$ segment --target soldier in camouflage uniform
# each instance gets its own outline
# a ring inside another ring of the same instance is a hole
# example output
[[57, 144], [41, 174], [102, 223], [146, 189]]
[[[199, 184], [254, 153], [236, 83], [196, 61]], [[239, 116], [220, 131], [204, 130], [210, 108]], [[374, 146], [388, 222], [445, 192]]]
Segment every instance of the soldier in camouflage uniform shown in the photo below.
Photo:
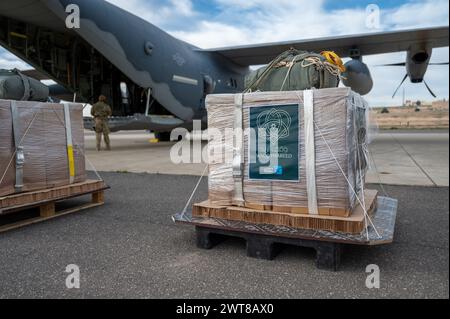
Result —
[[107, 150], [111, 150], [109, 135], [110, 131], [108, 125], [108, 118], [112, 115], [112, 111], [110, 106], [106, 102], [107, 100], [105, 96], [101, 95], [97, 103], [93, 105], [91, 110], [91, 114], [94, 118], [95, 122], [96, 140], [97, 150], [100, 151], [101, 149], [101, 140], [103, 135]]

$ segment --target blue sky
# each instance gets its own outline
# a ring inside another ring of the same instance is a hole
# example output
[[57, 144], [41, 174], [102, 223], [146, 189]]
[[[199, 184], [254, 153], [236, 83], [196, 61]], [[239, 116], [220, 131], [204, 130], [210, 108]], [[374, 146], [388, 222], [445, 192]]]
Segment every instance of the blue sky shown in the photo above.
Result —
[[[357, 1], [351, 0], [342, 0], [338, 1], [332, 0], [326, 0], [323, 5], [326, 10], [337, 10], [351, 8], [366, 8], [367, 5], [372, 4], [376, 4], [381, 7], [386, 9], [389, 8], [394, 8], [399, 6], [403, 4], [408, 1], [394, 0], [383, 0], [379, 1], [369, 0], [361, 0]], [[194, 10], [203, 14], [208, 15], [216, 15], [220, 13], [223, 7], [221, 4], [214, 1], [208, 0], [198, 0], [192, 2]]]
[[327, 0], [324, 5], [325, 9], [330, 10], [342, 9], [351, 8], [366, 8], [367, 5], [371, 4], [375, 4], [382, 8], [388, 9], [396, 8], [409, 1], [391, 0], [382, 0], [378, 1], [372, 0], [358, 0], [360, 1], [345, 0], [335, 1], [331, 0]]
[[[333, 10], [351, 8], [364, 8], [370, 4], [376, 4], [381, 7], [386, 8], [394, 8], [400, 6], [407, 1], [395, 0], [382, 0], [378, 1], [372, 0], [361, 0], [357, 1], [351, 0], [342, 0], [338, 1], [332, 0], [328, 0], [324, 2], [324, 8], [327, 10]], [[199, 12], [207, 14], [215, 14], [220, 13], [221, 9], [220, 5], [217, 2], [205, 0], [199, 0], [193, 2], [194, 9]]]
[[[112, 3], [139, 16], [163, 29], [176, 37], [204, 48], [294, 40], [337, 35], [343, 35], [445, 25], [449, 25], [449, 4], [447, 0], [402, 0], [386, 1], [314, 0], [181, 0], [107, 0]], [[392, 101], [391, 95], [405, 74], [405, 68], [372, 68], [371, 69], [375, 84], [373, 91], [366, 97], [373, 106], [386, 105], [397, 105], [401, 103], [401, 95]], [[433, 67], [427, 71], [426, 80], [441, 98], [448, 98], [449, 74], [448, 66]], [[370, 66], [379, 64], [405, 61], [406, 53], [399, 53], [365, 57], [364, 61]], [[367, 4], [377, 4], [381, 11], [379, 29], [368, 29], [366, 25], [366, 8]], [[424, 85], [407, 83], [405, 87], [407, 98], [414, 100], [431, 100]], [[0, 68], [27, 67], [24, 63], [0, 48]], [[432, 62], [449, 61], [449, 48], [433, 50]]]

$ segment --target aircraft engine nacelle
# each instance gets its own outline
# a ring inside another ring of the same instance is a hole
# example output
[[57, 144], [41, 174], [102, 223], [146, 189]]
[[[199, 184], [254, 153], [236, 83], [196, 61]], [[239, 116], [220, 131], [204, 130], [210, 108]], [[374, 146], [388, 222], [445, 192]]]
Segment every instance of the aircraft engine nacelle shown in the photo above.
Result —
[[429, 64], [432, 52], [432, 49], [423, 49], [411, 48], [407, 53], [406, 70], [409, 76], [412, 83], [422, 83]]
[[366, 95], [372, 90], [373, 86], [373, 81], [371, 76], [370, 71], [367, 65], [361, 61], [356, 59], [352, 59], [345, 64], [346, 72], [342, 75], [344, 79], [343, 80], [344, 85], [350, 88], [361, 95]]

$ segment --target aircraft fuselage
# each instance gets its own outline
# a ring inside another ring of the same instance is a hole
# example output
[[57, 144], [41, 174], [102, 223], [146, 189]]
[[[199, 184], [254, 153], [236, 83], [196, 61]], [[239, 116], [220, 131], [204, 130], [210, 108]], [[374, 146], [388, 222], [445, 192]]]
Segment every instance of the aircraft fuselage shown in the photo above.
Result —
[[[203, 52], [194, 46], [175, 38], [151, 24], [107, 2], [95, 0], [80, 0], [76, 2], [79, 7], [81, 19], [79, 29], [67, 29], [64, 24], [67, 16], [65, 9], [74, 0], [61, 0], [48, 2], [34, 1], [28, 6], [24, 6], [26, 0], [18, 0], [13, 3], [9, 2], [0, 4], [0, 44], [41, 72], [45, 74], [76, 96], [77, 101], [85, 103], [94, 103], [100, 94], [106, 95], [113, 109], [113, 115], [119, 118], [122, 124], [130, 119], [134, 119], [133, 128], [168, 130], [183, 123], [189, 126], [195, 118], [201, 120], [206, 124], [206, 113], [204, 99], [207, 93], [235, 93], [243, 90], [245, 77], [250, 68], [238, 66], [217, 53]], [[154, 117], [152, 119], [135, 121], [136, 114]], [[46, 15], [32, 16], [36, 10], [46, 11]], [[13, 12], [3, 17], [2, 12]]]

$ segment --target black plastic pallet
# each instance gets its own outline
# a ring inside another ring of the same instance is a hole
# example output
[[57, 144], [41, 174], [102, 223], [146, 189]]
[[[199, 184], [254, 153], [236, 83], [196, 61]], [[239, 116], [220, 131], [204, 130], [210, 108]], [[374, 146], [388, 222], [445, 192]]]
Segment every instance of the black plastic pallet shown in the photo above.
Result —
[[341, 243], [312, 240], [264, 235], [252, 233], [248, 233], [200, 226], [196, 226], [196, 239], [198, 247], [204, 249], [211, 249], [218, 244], [230, 237], [238, 237], [246, 240], [246, 246], [247, 256], [254, 258], [269, 260], [273, 260], [278, 254], [282, 248], [281, 245], [291, 245], [312, 248], [316, 250], [316, 268], [333, 271], [338, 271], [340, 263], [340, 259], [342, 247]]
[[216, 218], [193, 217], [190, 211], [172, 216], [173, 221], [179, 224], [195, 226], [196, 230], [198, 247], [205, 249], [210, 249], [224, 240], [228, 237], [236, 237], [243, 238], [247, 243], [247, 256], [271, 260], [275, 258], [282, 244], [292, 245], [312, 248], [316, 250], [316, 263], [318, 268], [335, 271], [339, 269], [341, 252], [345, 246], [350, 245], [374, 246], [388, 244], [393, 242], [398, 204], [397, 200], [385, 197], [378, 197], [377, 209], [374, 213], [372, 219], [374, 227], [370, 226], [360, 234], [349, 234], [318, 230], [300, 229], [291, 227], [263, 224], [255, 224], [242, 221], [234, 221]]

